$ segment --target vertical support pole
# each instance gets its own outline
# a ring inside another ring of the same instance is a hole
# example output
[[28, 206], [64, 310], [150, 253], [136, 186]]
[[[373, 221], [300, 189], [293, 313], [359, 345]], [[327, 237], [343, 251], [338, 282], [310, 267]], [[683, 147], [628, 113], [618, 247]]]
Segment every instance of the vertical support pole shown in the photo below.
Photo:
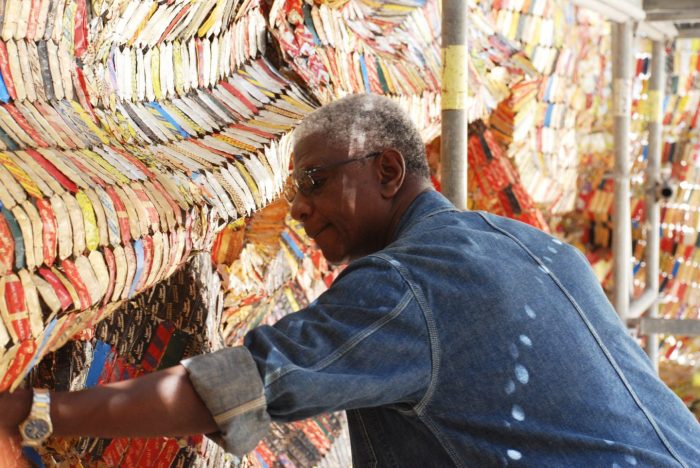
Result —
[[630, 171], [630, 143], [629, 139], [631, 114], [632, 53], [632, 22], [623, 23], [612, 23], [613, 67], [613, 91], [615, 176], [613, 221], [614, 289], [614, 306], [621, 319], [625, 322], [629, 313], [631, 269], [630, 261], [631, 257]]
[[[659, 285], [660, 239], [660, 207], [658, 201], [658, 183], [660, 179], [660, 165], [663, 133], [663, 109], [662, 105], [665, 91], [665, 51], [664, 42], [656, 40], [652, 44], [651, 70], [648, 99], [650, 106], [650, 119], [648, 127], [648, 148], [646, 201], [648, 225], [646, 252], [646, 289], [651, 290], [658, 293]], [[647, 338], [646, 351], [658, 373], [658, 334], [650, 333]], [[648, 312], [648, 318], [655, 318], [658, 314], [658, 308], [657, 301], [654, 301]]]
[[467, 92], [468, 88], [467, 59], [467, 2], [463, 0], [442, 0], [442, 46], [443, 50], [442, 91], [442, 123], [441, 154], [442, 168], [441, 179], [444, 195], [459, 209], [465, 209], [467, 200]]

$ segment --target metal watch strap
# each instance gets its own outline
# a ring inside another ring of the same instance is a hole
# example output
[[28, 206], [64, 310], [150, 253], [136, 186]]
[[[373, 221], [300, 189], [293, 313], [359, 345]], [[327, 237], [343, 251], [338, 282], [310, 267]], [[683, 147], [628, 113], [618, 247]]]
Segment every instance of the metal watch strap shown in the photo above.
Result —
[[[51, 434], [53, 430], [50, 415], [50, 394], [48, 389], [34, 388], [31, 410], [26, 420], [21, 423], [20, 430], [24, 445], [35, 447], [41, 445]], [[40, 425], [38, 430], [36, 424], [38, 422], [42, 423], [43, 427]], [[37, 429], [40, 433], [36, 433]]]

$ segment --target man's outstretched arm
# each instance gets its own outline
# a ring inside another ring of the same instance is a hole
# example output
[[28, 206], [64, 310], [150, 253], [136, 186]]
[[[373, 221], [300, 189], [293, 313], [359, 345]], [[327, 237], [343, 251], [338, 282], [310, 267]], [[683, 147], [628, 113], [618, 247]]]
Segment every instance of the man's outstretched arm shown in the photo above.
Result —
[[[130, 437], [179, 436], [216, 432], [218, 428], [211, 414], [195, 390], [183, 364], [153, 373], [138, 378], [99, 386], [76, 392], [51, 392], [51, 417], [54, 429], [53, 434], [59, 436]], [[29, 390], [19, 390], [12, 394], [0, 394], [0, 424], [5, 433], [16, 434], [18, 426], [29, 414], [32, 396]]]
[[[177, 366], [129, 380], [107, 384], [75, 392], [51, 392], [51, 414], [53, 434], [58, 436], [131, 437], [184, 436], [195, 434], [207, 434], [227, 451], [240, 456], [250, 451], [267, 432], [270, 418], [267, 412], [263, 384], [255, 362], [247, 348], [239, 346], [187, 359]], [[32, 397], [31, 391], [20, 390], [12, 394], [0, 394], [0, 438], [18, 434], [18, 425], [29, 415]]]

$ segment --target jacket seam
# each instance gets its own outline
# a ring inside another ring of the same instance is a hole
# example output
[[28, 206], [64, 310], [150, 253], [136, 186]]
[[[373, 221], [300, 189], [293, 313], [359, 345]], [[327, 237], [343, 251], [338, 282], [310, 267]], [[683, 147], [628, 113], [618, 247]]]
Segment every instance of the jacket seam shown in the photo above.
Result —
[[662, 443], [674, 459], [684, 468], [688, 468], [679, 455], [673, 448], [663, 432], [636, 393], [628, 381], [618, 364], [581, 308], [573, 297], [556, 276], [541, 260], [516, 237], [506, 230], [494, 224], [481, 212], [476, 213], [490, 226], [513, 241], [528, 254], [551, 279], [564, 294], [570, 302], [607, 359], [637, 406], [647, 419]]
[[427, 328], [429, 338], [431, 353], [431, 373], [430, 382], [424, 395], [418, 403], [412, 408], [416, 414], [420, 415], [427, 405], [436, 390], [440, 367], [440, 362], [441, 350], [438, 338], [437, 328], [433, 318], [432, 309], [428, 306], [421, 289], [418, 285], [413, 282], [408, 271], [402, 265], [395, 265], [386, 254], [380, 253], [372, 256], [380, 258], [397, 270], [409, 287], [413, 296], [421, 309]]
[[426, 425], [443, 448], [457, 466], [464, 466], [456, 452], [446, 438], [444, 438], [438, 428], [433, 425], [431, 420], [424, 412], [433, 395], [436, 390], [440, 367], [441, 348], [439, 344], [437, 329], [433, 316], [432, 310], [427, 303], [421, 289], [412, 279], [409, 272], [402, 265], [391, 262], [389, 257], [384, 253], [373, 255], [386, 261], [396, 269], [410, 287], [413, 294], [422, 311], [427, 326], [431, 349], [431, 377], [429, 385], [423, 397], [413, 409], [418, 418]]
[[373, 445], [368, 433], [364, 420], [360, 411], [358, 410], [352, 410], [355, 414], [355, 416], [361, 425], [362, 435], [365, 441], [366, 445], [369, 449], [373, 458], [373, 462], [372, 466], [377, 468], [378, 464], [378, 459], [375, 452]]
[[265, 383], [265, 387], [269, 387], [277, 381], [290, 373], [298, 370], [319, 371], [327, 367], [355, 348], [359, 343], [373, 334], [385, 325], [400, 315], [410, 302], [412, 298], [410, 292], [406, 292], [397, 305], [391, 312], [383, 316], [355, 335], [345, 342], [333, 352], [315, 364], [308, 367], [304, 366], [292, 365], [285, 366], [280, 369], [277, 375], [272, 376], [269, 381]]
[[443, 448], [449, 455], [452, 460], [456, 466], [460, 467], [464, 467], [466, 466], [448, 441], [443, 438], [441, 433], [437, 426], [433, 422], [429, 416], [425, 415], [426, 416], [419, 416], [420, 419], [433, 434]]

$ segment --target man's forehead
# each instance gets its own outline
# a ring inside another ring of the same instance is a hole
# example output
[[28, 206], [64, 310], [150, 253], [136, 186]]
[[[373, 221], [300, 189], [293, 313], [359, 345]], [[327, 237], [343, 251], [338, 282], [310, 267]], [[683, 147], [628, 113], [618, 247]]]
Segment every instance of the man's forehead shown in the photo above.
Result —
[[321, 135], [318, 136], [310, 136], [296, 143], [293, 149], [292, 157], [295, 168], [301, 168], [327, 164], [347, 158], [347, 150], [336, 146], [333, 142]]

